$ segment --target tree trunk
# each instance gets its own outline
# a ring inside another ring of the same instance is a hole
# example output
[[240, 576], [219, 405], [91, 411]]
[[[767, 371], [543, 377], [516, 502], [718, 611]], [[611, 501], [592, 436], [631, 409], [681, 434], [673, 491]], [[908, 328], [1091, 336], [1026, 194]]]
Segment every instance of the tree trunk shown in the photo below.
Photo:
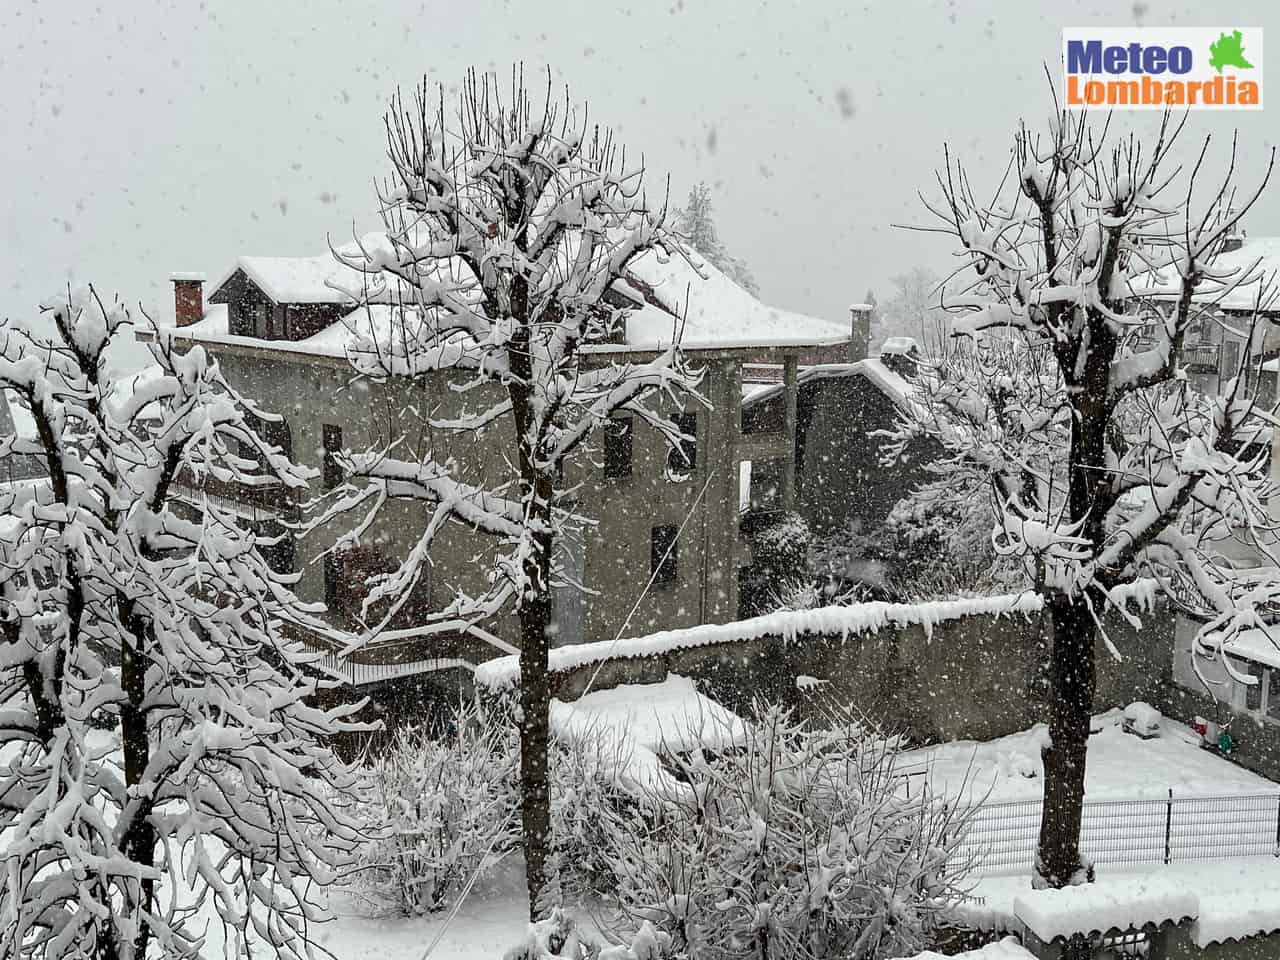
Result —
[[542, 911], [549, 908], [550, 880], [548, 862], [552, 836], [548, 768], [550, 687], [548, 673], [548, 634], [552, 610], [550, 589], [542, 589], [532, 599], [526, 599], [520, 608], [521, 640], [520, 665], [521, 686], [520, 717], [522, 835], [531, 920], [536, 920]]
[[1096, 682], [1094, 654], [1095, 624], [1085, 597], [1054, 597], [1048, 602], [1053, 624], [1051, 671], [1049, 743], [1042, 752], [1044, 771], [1044, 792], [1035, 877], [1035, 885], [1058, 888], [1092, 878], [1092, 867], [1086, 868], [1078, 847], [1084, 799], [1084, 777], [1090, 721]]
[[[143, 707], [146, 693], [145, 678], [148, 660], [136, 647], [145, 642], [145, 625], [136, 619], [129, 623], [133, 637], [126, 636], [121, 645], [121, 680], [126, 699], [120, 709], [121, 730], [126, 785], [141, 790], [150, 758], [150, 747], [146, 713]], [[123, 851], [130, 862], [149, 868], [153, 866], [157, 836], [149, 817], [150, 802], [144, 802], [123, 839]], [[149, 923], [140, 915], [133, 945], [133, 956], [141, 960], [146, 956], [150, 937]], [[153, 911], [154, 880], [139, 879], [139, 913]]]

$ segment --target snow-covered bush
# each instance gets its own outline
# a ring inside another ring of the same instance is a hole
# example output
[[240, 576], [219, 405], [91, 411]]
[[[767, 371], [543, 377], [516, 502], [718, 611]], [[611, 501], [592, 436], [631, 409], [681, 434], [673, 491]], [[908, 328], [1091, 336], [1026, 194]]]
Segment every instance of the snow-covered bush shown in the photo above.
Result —
[[692, 785], [691, 800], [652, 800], [616, 838], [617, 904], [628, 930], [647, 922], [671, 937], [678, 955], [769, 960], [836, 956], [866, 960], [909, 955], [922, 949], [964, 893], [959, 886], [967, 866], [955, 849], [966, 824], [924, 794], [905, 795], [895, 771], [897, 742], [851, 720], [822, 729], [808, 727], [783, 708], [758, 707], [743, 749], [718, 756], [695, 755], [677, 763], [680, 775]]
[[[519, 746], [516, 730], [502, 712], [476, 703], [462, 702], [448, 714], [446, 722], [435, 727], [402, 730], [368, 767], [371, 789], [360, 810], [367, 832], [376, 839], [364, 846], [354, 891], [375, 911], [410, 916], [429, 914], [450, 907], [473, 875], [487, 872], [520, 847]], [[619, 785], [615, 772], [623, 767], [615, 739], [586, 732], [553, 739], [550, 756], [552, 837], [548, 847], [560, 894], [568, 903], [588, 899], [610, 889], [614, 880], [609, 855], [613, 836], [638, 801]]]
[[618, 752], [627, 749], [616, 736], [606, 736], [603, 731], [586, 730], [567, 735], [561, 732], [553, 742], [550, 764], [552, 778], [551, 799], [553, 877], [558, 877], [559, 889], [563, 903], [581, 903], [612, 892], [615, 882], [611, 850], [618, 832], [627, 828], [641, 800], [620, 783], [617, 772], [626, 768], [628, 758]]
[[645, 922], [626, 944], [604, 945], [574, 922], [572, 915], [557, 907], [544, 919], [530, 924], [523, 941], [505, 952], [502, 960], [663, 960], [672, 956], [670, 936], [654, 929], [651, 924]]
[[517, 794], [518, 755], [513, 729], [494, 721], [483, 708], [463, 702], [453, 712], [446, 729], [434, 735], [419, 728], [400, 730], [369, 767], [371, 792], [362, 809], [372, 841], [363, 847], [357, 887], [376, 907], [407, 916], [427, 914], [449, 907], [473, 875], [486, 872], [511, 851], [518, 835]]

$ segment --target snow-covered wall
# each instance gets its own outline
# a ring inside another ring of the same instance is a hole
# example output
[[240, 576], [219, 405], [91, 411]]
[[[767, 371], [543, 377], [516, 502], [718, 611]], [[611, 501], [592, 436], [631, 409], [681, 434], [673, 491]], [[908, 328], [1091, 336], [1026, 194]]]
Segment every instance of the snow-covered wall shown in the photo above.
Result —
[[[554, 649], [550, 655], [553, 696], [570, 703], [589, 690], [607, 689], [623, 683], [659, 683], [672, 673], [693, 678], [703, 691], [739, 714], [750, 713], [755, 697], [823, 715], [832, 705], [856, 709], [924, 743], [966, 738], [984, 740], [1016, 732], [1047, 719], [1044, 672], [1048, 661], [1049, 629], [1038, 595], [1017, 595], [917, 604], [875, 603], [771, 614], [757, 618]], [[1117, 663], [1099, 639], [1097, 712], [1139, 700], [1162, 705], [1164, 678], [1170, 673], [1173, 627], [1167, 610], [1143, 614], [1141, 629], [1104, 614], [1108, 634], [1125, 659]], [[474, 678], [482, 696], [500, 695], [515, 689], [519, 679], [518, 659], [512, 655], [478, 665]]]
[[[969, 617], [993, 617], [1040, 612], [1044, 604], [1041, 596], [1028, 592], [1019, 594], [910, 604], [877, 602], [794, 611], [782, 611], [745, 620], [665, 631], [638, 637], [559, 647], [550, 651], [549, 665], [552, 672], [566, 672], [606, 661], [656, 657], [678, 650], [718, 645], [739, 644], [766, 638], [780, 638], [784, 644], [800, 642], [807, 637], [837, 637], [844, 641], [853, 635], [878, 632], [885, 627], [921, 626], [929, 636], [938, 624]], [[521, 673], [517, 655], [496, 658], [476, 667], [475, 684], [497, 691], [517, 684]]]

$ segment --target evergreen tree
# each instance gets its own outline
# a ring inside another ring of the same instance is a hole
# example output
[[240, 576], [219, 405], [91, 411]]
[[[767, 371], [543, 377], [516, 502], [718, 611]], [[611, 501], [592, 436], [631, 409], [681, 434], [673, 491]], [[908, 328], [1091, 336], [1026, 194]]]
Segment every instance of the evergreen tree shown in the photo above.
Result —
[[712, 216], [712, 202], [709, 187], [704, 183], [700, 183], [691, 190], [685, 209], [677, 211], [677, 231], [693, 249], [714, 266], [754, 296], [759, 296], [759, 288], [750, 270], [743, 261], [730, 255], [719, 238]]

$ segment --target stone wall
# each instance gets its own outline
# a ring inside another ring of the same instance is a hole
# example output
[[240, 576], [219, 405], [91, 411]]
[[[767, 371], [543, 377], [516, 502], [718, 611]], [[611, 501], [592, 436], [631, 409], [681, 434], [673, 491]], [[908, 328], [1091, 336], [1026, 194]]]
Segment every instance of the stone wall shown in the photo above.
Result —
[[[756, 696], [813, 710], [825, 704], [853, 705], [870, 717], [921, 742], [999, 737], [1047, 720], [1044, 675], [1048, 660], [1047, 617], [1013, 614], [999, 617], [967, 616], [938, 624], [928, 633], [922, 626], [889, 627], [848, 637], [809, 635], [787, 643], [780, 637], [671, 650], [666, 653], [586, 665], [553, 675], [553, 695], [563, 700], [576, 700], [586, 688], [605, 689], [621, 683], [658, 682], [670, 672], [695, 678], [713, 698], [740, 712], [747, 711]], [[1109, 636], [1125, 658], [1116, 662], [1099, 639], [1096, 712], [1142, 699], [1162, 707], [1170, 684], [1174, 618], [1162, 610], [1145, 618], [1140, 631], [1117, 619], [1105, 620]], [[797, 675], [825, 681], [814, 695], [797, 689]]]

